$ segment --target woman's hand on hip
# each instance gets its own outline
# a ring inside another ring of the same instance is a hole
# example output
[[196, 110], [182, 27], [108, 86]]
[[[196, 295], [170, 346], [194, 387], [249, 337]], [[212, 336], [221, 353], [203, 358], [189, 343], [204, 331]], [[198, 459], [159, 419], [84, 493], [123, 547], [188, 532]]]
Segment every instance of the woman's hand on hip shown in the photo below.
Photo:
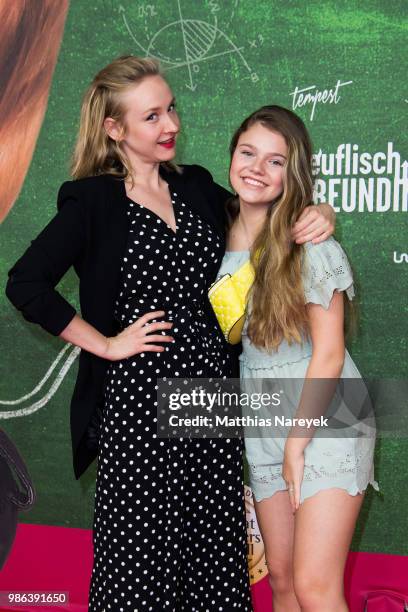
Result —
[[158, 332], [171, 329], [173, 324], [166, 321], [150, 323], [153, 319], [161, 318], [165, 315], [165, 311], [153, 311], [145, 314], [134, 323], [129, 326], [116, 336], [107, 338], [106, 352], [101, 356], [108, 360], [113, 361], [124, 359], [143, 352], [163, 352], [165, 348], [154, 343], [165, 343], [174, 342], [174, 338], [166, 335], [162, 335]]

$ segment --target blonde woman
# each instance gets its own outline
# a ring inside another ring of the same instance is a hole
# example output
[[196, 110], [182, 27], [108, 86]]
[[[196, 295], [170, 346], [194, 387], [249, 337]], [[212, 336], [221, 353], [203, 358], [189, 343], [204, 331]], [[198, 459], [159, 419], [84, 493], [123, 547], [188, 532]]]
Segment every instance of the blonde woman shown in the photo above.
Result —
[[[345, 302], [353, 298], [353, 280], [347, 257], [339, 244], [332, 237], [318, 244], [297, 244], [291, 239], [290, 228], [312, 198], [311, 144], [304, 124], [294, 113], [278, 106], [265, 106], [249, 116], [232, 137], [231, 148], [230, 182], [238, 195], [229, 205], [230, 221], [226, 252], [219, 274], [232, 274], [251, 258], [255, 271], [255, 278], [249, 296], [249, 306], [242, 339], [241, 376], [251, 386], [260, 378], [292, 379], [285, 388], [290, 390], [299, 379], [336, 379], [340, 377], [359, 378], [358, 370], [345, 349], [343, 328]], [[261, 438], [246, 437], [246, 450], [257, 516], [264, 542], [273, 593], [274, 612], [345, 612], [347, 608], [343, 593], [343, 571], [355, 524], [368, 483], [377, 487], [373, 474], [374, 432], [363, 438], [315, 438], [297, 429], [299, 436], [276, 437], [265, 431]], [[301, 382], [292, 417], [305, 407], [305, 384]]]
[[[157, 379], [163, 377], [227, 377], [231, 371], [231, 361], [206, 297], [225, 250], [223, 205], [230, 193], [214, 183], [208, 171], [198, 166], [177, 167], [173, 162], [180, 125], [172, 92], [154, 60], [125, 56], [114, 61], [97, 74], [85, 95], [72, 169], [73, 181], [62, 184], [58, 198], [58, 214], [35, 240], [11, 271], [6, 294], [27, 319], [81, 348], [79, 370], [71, 406], [71, 423], [75, 473], [78, 478], [98, 454], [94, 526], [94, 558], [89, 607], [91, 611], [251, 610], [246, 558], [246, 538], [243, 499], [242, 445], [240, 440], [159, 439], [156, 433]], [[82, 318], [55, 289], [56, 285], [72, 264], [78, 274]], [[333, 226], [314, 210], [295, 228], [300, 241], [303, 234], [324, 238]], [[103, 424], [98, 435], [98, 412]]]

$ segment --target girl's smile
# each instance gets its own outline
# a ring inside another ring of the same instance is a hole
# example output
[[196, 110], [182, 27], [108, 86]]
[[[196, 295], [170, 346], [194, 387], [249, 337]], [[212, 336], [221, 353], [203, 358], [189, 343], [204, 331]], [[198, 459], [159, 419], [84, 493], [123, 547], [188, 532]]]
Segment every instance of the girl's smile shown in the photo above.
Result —
[[282, 135], [267, 128], [261, 123], [256, 123], [240, 136], [232, 158], [230, 172], [230, 183], [240, 197], [241, 203], [255, 204], [267, 204], [273, 201], [282, 193], [284, 175], [288, 149], [285, 139]]

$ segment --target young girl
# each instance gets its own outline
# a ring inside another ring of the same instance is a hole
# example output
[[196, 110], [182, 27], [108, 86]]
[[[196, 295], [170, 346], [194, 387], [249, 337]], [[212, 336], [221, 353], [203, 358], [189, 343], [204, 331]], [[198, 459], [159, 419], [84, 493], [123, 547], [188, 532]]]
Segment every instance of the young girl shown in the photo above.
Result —
[[[230, 203], [230, 226], [226, 252], [219, 274], [235, 273], [250, 257], [255, 270], [255, 279], [249, 294], [247, 315], [242, 338], [241, 375], [243, 379], [270, 378], [313, 379], [359, 378], [359, 374], [344, 345], [343, 323], [345, 301], [353, 298], [353, 281], [349, 263], [340, 245], [332, 237], [319, 244], [296, 245], [290, 237], [290, 228], [312, 197], [311, 143], [303, 122], [292, 112], [278, 106], [265, 106], [248, 117], [233, 136], [231, 146], [230, 183], [239, 196]], [[377, 487], [373, 477], [374, 437], [326, 439], [310, 436], [245, 440], [257, 516], [263, 539], [272, 588], [275, 612], [330, 611], [342, 612], [347, 610], [343, 592], [343, 571], [353, 531], [368, 482]]]

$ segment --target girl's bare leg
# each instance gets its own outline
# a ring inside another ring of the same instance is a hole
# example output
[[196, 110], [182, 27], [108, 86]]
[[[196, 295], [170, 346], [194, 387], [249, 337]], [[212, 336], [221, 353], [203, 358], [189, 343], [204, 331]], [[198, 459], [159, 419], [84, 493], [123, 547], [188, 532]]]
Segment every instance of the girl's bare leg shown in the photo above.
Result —
[[301, 612], [295, 594], [293, 580], [293, 550], [294, 528], [294, 518], [289, 501], [288, 491], [278, 491], [271, 497], [255, 503], [255, 509], [265, 548], [265, 555], [269, 573], [269, 578], [273, 593], [273, 606], [274, 612]]
[[364, 498], [363, 494], [352, 496], [342, 489], [334, 488], [320, 492], [304, 501], [296, 513], [293, 556], [294, 588], [302, 612], [347, 612], [348, 608], [344, 596], [343, 587], [344, 569], [357, 518]]

